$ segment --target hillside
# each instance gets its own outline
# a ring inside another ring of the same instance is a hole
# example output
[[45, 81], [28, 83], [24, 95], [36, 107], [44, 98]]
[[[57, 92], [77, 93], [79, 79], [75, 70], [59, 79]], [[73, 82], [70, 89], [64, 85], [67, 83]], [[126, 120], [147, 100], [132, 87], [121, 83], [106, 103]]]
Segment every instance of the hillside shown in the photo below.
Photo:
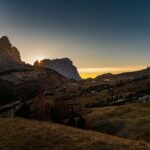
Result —
[[87, 128], [94, 130], [111, 134], [116, 135], [122, 137], [134, 139], [138, 140], [140, 139], [150, 142], [150, 102], [145, 102], [147, 103], [129, 103], [124, 105], [118, 106], [111, 106], [99, 108], [91, 108], [87, 110], [91, 113], [88, 113], [86, 116]]
[[45, 89], [49, 90], [60, 87], [65, 86], [68, 82], [69, 84], [69, 80], [59, 74], [55, 71], [49, 69], [43, 68], [32, 68], [30, 69], [25, 69], [19, 70], [21, 69], [15, 70], [11, 70], [0, 74], [0, 105], [9, 104], [7, 103], [12, 102], [16, 100], [31, 100], [41, 92], [41, 90], [45, 90]]
[[118, 79], [123, 80], [128, 80], [133, 78], [140, 77], [144, 75], [149, 75], [150, 69], [150, 68], [145, 68], [147, 69], [144, 69], [136, 71], [126, 72], [118, 74], [113, 74], [109, 73], [101, 75], [96, 77], [95, 80], [98, 80], [96, 81], [101, 80], [107, 79], [114, 80]]
[[26, 150], [30, 149], [30, 150], [34, 149], [38, 150], [42, 149], [47, 150], [49, 149], [54, 150], [78, 150], [76, 149], [85, 150], [114, 150], [118, 149], [123, 150], [137, 150], [141, 149], [148, 150], [150, 149], [150, 145], [147, 143], [140, 141], [135, 141], [122, 139], [117, 137], [95, 132], [82, 130], [65, 126], [52, 123], [48, 122], [45, 122], [31, 121], [18, 118], [14, 119], [5, 118], [0, 118], [0, 149], [4, 149], [8, 150], [13, 149], [17, 150], [18, 149]]

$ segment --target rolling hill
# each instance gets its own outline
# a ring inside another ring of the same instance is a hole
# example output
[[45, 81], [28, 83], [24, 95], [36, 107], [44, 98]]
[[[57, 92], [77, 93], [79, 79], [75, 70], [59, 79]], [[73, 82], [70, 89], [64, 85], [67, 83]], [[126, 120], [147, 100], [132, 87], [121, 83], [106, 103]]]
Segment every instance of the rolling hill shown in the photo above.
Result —
[[50, 150], [48, 149], [55, 150], [101, 150], [117, 150], [115, 149], [122, 150], [150, 150], [150, 144], [147, 143], [142, 141], [138, 141], [128, 140], [105, 134], [73, 128], [48, 122], [31, 121], [19, 118], [12, 119], [8, 118], [0, 118], [0, 149], [11, 150], [9, 149], [21, 150], [19, 149], [26, 150], [30, 150], [34, 149], [38, 150], [42, 149], [43, 150]]
[[90, 129], [118, 136], [126, 138], [134, 139], [139, 140], [141, 139], [146, 141], [149, 142], [150, 142], [150, 102], [146, 102], [144, 103], [128, 103], [124, 105], [118, 106], [110, 106], [98, 108], [92, 108], [88, 109], [89, 112], [86, 116], [85, 114], [87, 124], [87, 128]]

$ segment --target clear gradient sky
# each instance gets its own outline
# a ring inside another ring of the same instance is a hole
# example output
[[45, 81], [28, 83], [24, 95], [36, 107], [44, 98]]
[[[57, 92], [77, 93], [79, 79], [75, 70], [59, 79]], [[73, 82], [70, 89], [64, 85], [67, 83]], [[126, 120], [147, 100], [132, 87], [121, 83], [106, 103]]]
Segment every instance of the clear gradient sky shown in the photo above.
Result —
[[108, 72], [116, 73], [121, 72], [141, 69], [150, 63], [150, 0], [0, 0], [0, 36], [7, 35], [11, 41], [19, 50], [24, 61], [32, 64], [35, 60], [47, 58], [51, 59], [58, 58], [69, 57], [77, 67], [82, 77], [91, 77]]

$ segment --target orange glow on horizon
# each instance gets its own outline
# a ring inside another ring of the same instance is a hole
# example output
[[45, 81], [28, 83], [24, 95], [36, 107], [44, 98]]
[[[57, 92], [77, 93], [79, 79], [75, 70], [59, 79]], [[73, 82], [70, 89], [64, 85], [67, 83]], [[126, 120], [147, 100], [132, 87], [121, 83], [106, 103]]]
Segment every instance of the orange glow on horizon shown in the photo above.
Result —
[[126, 67], [111, 67], [95, 68], [79, 68], [78, 70], [80, 75], [83, 79], [90, 78], [94, 78], [100, 75], [107, 73], [118, 74], [118, 73], [129, 72], [141, 70], [147, 67], [143, 66], [128, 66]]

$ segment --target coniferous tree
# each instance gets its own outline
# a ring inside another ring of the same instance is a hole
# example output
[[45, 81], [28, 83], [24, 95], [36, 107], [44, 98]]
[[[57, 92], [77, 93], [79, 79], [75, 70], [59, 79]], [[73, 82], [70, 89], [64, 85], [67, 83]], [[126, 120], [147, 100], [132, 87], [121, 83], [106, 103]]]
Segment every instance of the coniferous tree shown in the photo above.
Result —
[[83, 129], [85, 129], [86, 125], [85, 119], [80, 115], [77, 123], [77, 127]]

